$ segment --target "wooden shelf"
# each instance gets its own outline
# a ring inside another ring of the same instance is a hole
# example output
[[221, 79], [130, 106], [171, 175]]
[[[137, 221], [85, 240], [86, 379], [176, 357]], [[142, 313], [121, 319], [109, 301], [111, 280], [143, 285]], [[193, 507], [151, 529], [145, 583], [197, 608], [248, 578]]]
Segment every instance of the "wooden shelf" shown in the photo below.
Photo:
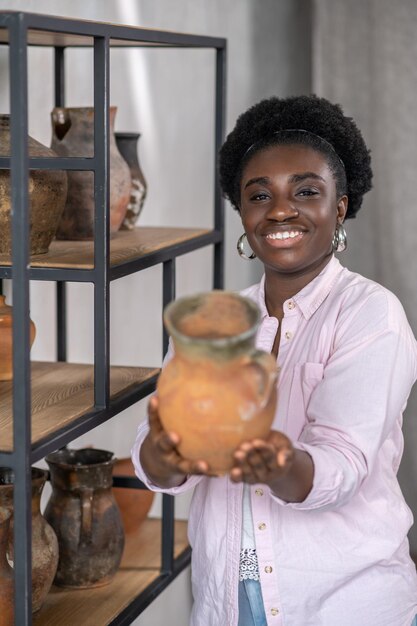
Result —
[[[134, 261], [141, 257], [154, 253], [174, 245], [186, 242], [211, 232], [207, 229], [155, 227], [140, 227], [129, 231], [119, 231], [110, 241], [110, 266], [116, 266]], [[34, 268], [89, 269], [94, 269], [94, 245], [92, 241], [61, 241], [55, 240], [51, 243], [48, 253], [32, 256], [30, 260], [30, 266]], [[0, 266], [11, 266], [10, 255], [0, 254]]]
[[[32, 445], [40, 441], [74, 422], [83, 415], [94, 409], [94, 390], [93, 366], [89, 365], [58, 362], [34, 362], [31, 369], [32, 387]], [[113, 366], [110, 372], [110, 392], [113, 401], [121, 394], [153, 377], [159, 373], [159, 368], [129, 367]], [[13, 449], [12, 382], [0, 382], [0, 450], [7, 452]]]
[[[147, 519], [140, 527], [137, 533], [127, 536], [123, 559], [119, 570], [111, 584], [106, 586], [87, 590], [68, 590], [53, 586], [40, 612], [34, 616], [34, 626], [73, 626], [77, 623], [81, 626], [106, 626], [140, 593], [159, 576], [161, 548], [161, 521]], [[174, 556], [176, 557], [188, 547], [187, 534], [187, 523], [182, 521], [175, 521], [175, 535]]]

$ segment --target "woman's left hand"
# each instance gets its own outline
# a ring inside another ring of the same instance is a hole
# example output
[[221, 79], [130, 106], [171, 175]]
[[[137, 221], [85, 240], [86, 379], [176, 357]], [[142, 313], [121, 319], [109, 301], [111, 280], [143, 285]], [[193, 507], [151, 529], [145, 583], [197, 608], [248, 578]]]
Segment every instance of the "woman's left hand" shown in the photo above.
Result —
[[234, 454], [234, 466], [230, 473], [230, 477], [233, 482], [244, 482], [250, 484], [263, 483], [268, 485], [273, 488], [275, 483], [288, 473], [294, 458], [294, 450], [291, 442], [287, 436], [280, 432], [272, 430], [266, 440], [258, 439], [242, 443], [237, 449]]

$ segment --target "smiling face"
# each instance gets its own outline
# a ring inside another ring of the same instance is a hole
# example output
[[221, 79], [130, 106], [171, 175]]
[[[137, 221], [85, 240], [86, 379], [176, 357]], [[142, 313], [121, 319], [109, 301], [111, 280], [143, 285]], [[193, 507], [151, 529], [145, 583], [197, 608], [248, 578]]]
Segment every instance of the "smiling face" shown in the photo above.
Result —
[[290, 277], [305, 277], [305, 285], [314, 278], [328, 262], [332, 253], [332, 241], [337, 223], [343, 221], [347, 207], [347, 196], [337, 197], [335, 179], [324, 155], [305, 145], [291, 144], [269, 146], [256, 153], [247, 163], [242, 173], [240, 214], [251, 249], [264, 264], [267, 275], [272, 272]]

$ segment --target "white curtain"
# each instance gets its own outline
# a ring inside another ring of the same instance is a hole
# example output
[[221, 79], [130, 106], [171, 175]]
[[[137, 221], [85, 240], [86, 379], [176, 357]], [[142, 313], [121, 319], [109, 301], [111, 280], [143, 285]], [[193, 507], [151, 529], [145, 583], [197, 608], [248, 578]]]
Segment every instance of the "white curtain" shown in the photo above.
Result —
[[[347, 222], [349, 250], [341, 256], [341, 261], [349, 267], [381, 283], [394, 292], [402, 302], [413, 330], [417, 336], [417, 66], [417, 2], [413, 0], [334, 0], [314, 0], [313, 25], [313, 91], [342, 105], [345, 111], [357, 121], [371, 150], [374, 173], [374, 189], [367, 195], [362, 209], [355, 220]], [[412, 393], [404, 418], [405, 450], [400, 472], [400, 482], [407, 501], [417, 517], [417, 387]], [[417, 523], [410, 532], [411, 550], [417, 555]]]

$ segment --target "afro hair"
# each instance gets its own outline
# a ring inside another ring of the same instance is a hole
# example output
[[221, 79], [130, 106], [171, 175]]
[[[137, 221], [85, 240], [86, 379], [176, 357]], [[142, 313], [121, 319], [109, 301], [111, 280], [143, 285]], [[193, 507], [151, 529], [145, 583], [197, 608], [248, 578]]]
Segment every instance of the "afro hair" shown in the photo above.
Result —
[[[220, 151], [219, 158], [220, 183], [224, 194], [238, 211], [240, 202], [240, 184], [243, 168], [248, 155], [252, 156], [259, 149], [268, 145], [287, 143], [304, 143], [325, 153], [335, 177], [337, 190], [347, 194], [349, 200], [346, 218], [353, 218], [361, 207], [363, 195], [372, 188], [372, 171], [370, 163], [370, 152], [367, 148], [361, 133], [352, 118], [345, 116], [340, 106], [314, 95], [298, 96], [281, 99], [274, 97], [261, 101], [239, 116], [234, 129], [228, 136]], [[295, 134], [298, 139], [290, 140], [274, 132], [289, 130], [304, 130], [310, 132]], [[309, 133], [321, 138], [325, 141], [317, 144]]]

